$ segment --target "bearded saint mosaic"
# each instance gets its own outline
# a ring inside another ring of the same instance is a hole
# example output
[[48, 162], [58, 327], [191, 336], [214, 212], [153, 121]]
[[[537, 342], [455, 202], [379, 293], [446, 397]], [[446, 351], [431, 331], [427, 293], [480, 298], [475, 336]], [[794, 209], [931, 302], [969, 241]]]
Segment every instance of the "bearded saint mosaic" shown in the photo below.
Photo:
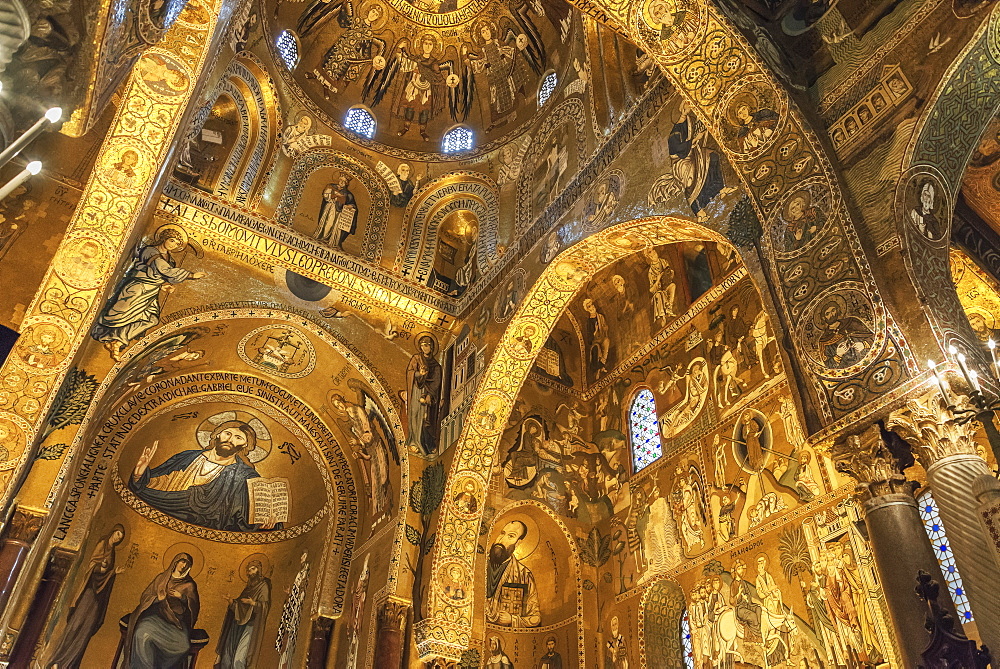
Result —
[[[255, 466], [270, 453], [271, 436], [262, 420], [245, 411], [226, 411], [205, 419], [197, 431], [195, 447], [177, 451], [154, 465], [159, 445], [158, 439], [143, 449], [128, 479], [128, 487], [138, 498], [152, 507], [180, 520], [211, 529], [239, 532], [250, 532], [282, 529], [288, 517], [288, 480], [283, 478], [263, 479]], [[266, 497], [268, 503], [258, 502], [258, 496]]]

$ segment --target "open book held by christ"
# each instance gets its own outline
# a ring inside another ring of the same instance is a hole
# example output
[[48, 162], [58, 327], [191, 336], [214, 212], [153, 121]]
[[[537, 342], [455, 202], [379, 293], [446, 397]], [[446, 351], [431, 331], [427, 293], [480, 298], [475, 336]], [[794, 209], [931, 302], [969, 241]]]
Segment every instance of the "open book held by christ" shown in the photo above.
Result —
[[287, 478], [271, 478], [255, 477], [246, 480], [250, 503], [249, 522], [253, 524], [288, 523], [289, 499], [289, 486]]

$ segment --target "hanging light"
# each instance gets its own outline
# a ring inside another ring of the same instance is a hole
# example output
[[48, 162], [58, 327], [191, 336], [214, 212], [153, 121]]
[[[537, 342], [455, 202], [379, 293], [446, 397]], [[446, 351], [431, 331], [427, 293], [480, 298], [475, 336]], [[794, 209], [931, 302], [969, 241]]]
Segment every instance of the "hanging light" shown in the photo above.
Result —
[[39, 161], [32, 161], [27, 164], [25, 168], [0, 189], [0, 202], [12, 192], [26, 181], [32, 176], [36, 175], [42, 170], [42, 163]]
[[53, 107], [46, 112], [37, 122], [0, 153], [0, 166], [1, 168], [17, 155], [49, 126], [59, 121], [62, 116], [62, 109], [58, 107]]

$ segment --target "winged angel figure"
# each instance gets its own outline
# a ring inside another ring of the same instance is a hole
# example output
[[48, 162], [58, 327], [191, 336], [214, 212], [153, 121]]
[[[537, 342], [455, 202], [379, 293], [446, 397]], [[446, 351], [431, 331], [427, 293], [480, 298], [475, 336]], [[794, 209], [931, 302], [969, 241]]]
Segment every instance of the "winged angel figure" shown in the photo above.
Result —
[[348, 379], [348, 386], [355, 391], [357, 402], [351, 402], [340, 393], [332, 392], [329, 396], [330, 412], [344, 430], [349, 439], [352, 452], [357, 459], [366, 485], [369, 489], [372, 502], [372, 527], [392, 513], [392, 491], [390, 475], [390, 459], [398, 466], [400, 462], [396, 439], [381, 408], [362, 383], [356, 379]]

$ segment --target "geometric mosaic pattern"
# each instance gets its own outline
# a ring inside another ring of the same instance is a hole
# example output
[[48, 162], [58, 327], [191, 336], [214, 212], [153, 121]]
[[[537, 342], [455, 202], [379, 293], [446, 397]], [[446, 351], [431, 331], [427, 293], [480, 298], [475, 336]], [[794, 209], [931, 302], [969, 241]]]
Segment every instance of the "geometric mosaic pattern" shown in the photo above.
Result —
[[655, 398], [650, 390], [644, 388], [639, 391], [632, 400], [629, 414], [630, 442], [634, 467], [634, 472], [638, 472], [654, 462], [662, 456], [662, 450], [659, 427], [657, 418]]
[[969, 601], [965, 593], [961, 576], [956, 565], [951, 545], [949, 541], [935, 501], [930, 490], [926, 490], [917, 499], [920, 515], [939, 564], [949, 592], [957, 610], [962, 623], [967, 623], [974, 620]]
[[372, 114], [366, 109], [360, 107], [356, 107], [348, 110], [344, 123], [345, 128], [361, 136], [369, 139], [373, 138], [376, 128], [376, 121]]

